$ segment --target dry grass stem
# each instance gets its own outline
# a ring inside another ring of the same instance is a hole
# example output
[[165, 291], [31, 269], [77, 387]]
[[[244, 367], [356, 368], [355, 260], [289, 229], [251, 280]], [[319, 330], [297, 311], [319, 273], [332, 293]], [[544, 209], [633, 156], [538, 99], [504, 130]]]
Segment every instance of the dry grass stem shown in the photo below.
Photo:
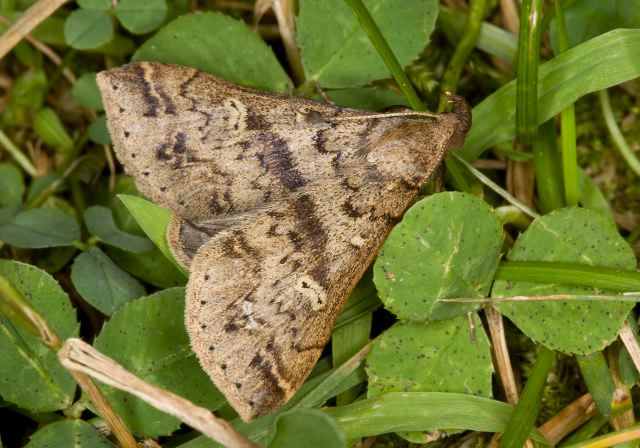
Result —
[[624, 327], [620, 330], [619, 335], [623, 343], [631, 357], [637, 370], [640, 372], [640, 346], [628, 322], [625, 322]]
[[591, 395], [587, 393], [570, 404], [537, 429], [538, 431], [554, 446], [569, 434], [595, 416], [598, 412], [597, 407], [593, 401]]
[[517, 2], [514, 0], [500, 0], [500, 7], [502, 22], [506, 30], [515, 35], [518, 35], [519, 29], [519, 15]]
[[498, 377], [507, 398], [507, 402], [513, 405], [517, 403], [519, 397], [514, 374], [508, 351], [504, 329], [504, 325], [501, 313], [494, 308], [488, 307], [485, 311], [492, 342], [491, 345], [495, 360], [496, 369]]
[[147, 383], [131, 373], [113, 360], [102, 354], [89, 345], [78, 339], [68, 339], [59, 353], [60, 362], [69, 370], [86, 374], [108, 385], [130, 393], [158, 409], [176, 417], [192, 427], [198, 430], [211, 439], [230, 448], [256, 448], [257, 446], [238, 432], [227, 422], [214, 416], [209, 410], [198, 406], [177, 395]]
[[[48, 58], [56, 65], [60, 65], [62, 61], [61, 57], [56, 53], [48, 46], [38, 39], [29, 34], [24, 36], [24, 39], [32, 45], [42, 53]], [[64, 68], [62, 72], [65, 77], [69, 82], [69, 83], [73, 84], [78, 80], [73, 73], [69, 68]], [[0, 23], [1, 23], [9, 27], [13, 24], [11, 21], [3, 16], [0, 15]]]
[[291, 69], [293, 79], [296, 85], [300, 85], [305, 80], [304, 71], [301, 61], [300, 52], [296, 42], [295, 21], [295, 0], [259, 0], [255, 3], [254, 10], [254, 29], [257, 29], [258, 23], [267, 10], [272, 9], [277, 20], [280, 37], [281, 37], [289, 65]]
[[39, 0], [32, 6], [8, 29], [0, 37], [0, 60], [10, 51], [38, 25], [64, 4], [67, 0]]
[[[99, 414], [105, 421], [122, 447], [125, 448], [138, 448], [136, 440], [114, 410], [106, 398], [87, 374], [73, 370], [63, 363], [76, 382], [87, 395], [95, 406]], [[57, 353], [61, 361], [66, 345]]]

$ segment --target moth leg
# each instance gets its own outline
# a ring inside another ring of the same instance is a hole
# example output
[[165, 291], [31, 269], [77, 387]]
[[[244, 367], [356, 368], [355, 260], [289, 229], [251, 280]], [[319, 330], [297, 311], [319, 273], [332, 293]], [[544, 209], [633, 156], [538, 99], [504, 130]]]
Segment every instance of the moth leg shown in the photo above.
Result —
[[437, 166], [436, 170], [434, 174], [434, 188], [435, 192], [439, 192], [443, 190], [446, 171], [446, 166], [444, 162]]

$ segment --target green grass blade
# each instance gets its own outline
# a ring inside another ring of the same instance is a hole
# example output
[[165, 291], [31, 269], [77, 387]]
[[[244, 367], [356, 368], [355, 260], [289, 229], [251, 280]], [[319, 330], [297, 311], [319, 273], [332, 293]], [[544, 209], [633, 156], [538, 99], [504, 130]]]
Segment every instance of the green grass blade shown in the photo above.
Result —
[[564, 192], [562, 182], [562, 171], [556, 145], [556, 130], [554, 120], [549, 120], [540, 126], [538, 138], [534, 143], [533, 148], [536, 182], [536, 186], [540, 202], [540, 208], [544, 214], [564, 206]]
[[30, 160], [20, 150], [9, 138], [1, 129], [0, 132], [0, 144], [27, 173], [31, 176], [37, 176], [38, 172], [36, 168]]
[[5, 276], [0, 274], [0, 313], [11, 321], [40, 339], [45, 345], [56, 349], [60, 348], [61, 344], [60, 338], [50, 327], [46, 321], [21, 294]]
[[560, 115], [561, 131], [561, 140], [563, 167], [563, 174], [565, 194], [565, 199], [567, 206], [574, 206], [578, 205], [578, 193], [577, 162], [576, 139], [575, 116], [575, 109], [573, 103], [563, 110]]
[[579, 199], [582, 206], [599, 212], [613, 223], [615, 223], [615, 220], [607, 199], [594, 181], [583, 169], [579, 168], [578, 170], [579, 192]]
[[471, 173], [485, 185], [523, 212], [533, 218], [537, 218], [539, 215], [533, 210], [518, 200], [507, 191], [498, 185], [480, 171], [467, 162], [456, 154], [454, 154], [454, 158], [456, 158], [458, 163], [460, 163], [466, 167]]
[[532, 371], [507, 426], [499, 445], [501, 448], [518, 447], [523, 447], [533, 428], [540, 406], [543, 391], [546, 384], [547, 376], [552, 364], [554, 357], [554, 353], [541, 345]]
[[[503, 402], [466, 394], [431, 392], [391, 392], [369, 399], [358, 401], [349, 405], [323, 409], [324, 412], [334, 418], [350, 440], [380, 434], [402, 431], [425, 431], [444, 428], [455, 429], [464, 429], [487, 432], [503, 432], [514, 408]], [[544, 438], [533, 432], [530, 436], [535, 440], [545, 444]]]
[[[338, 367], [334, 369], [319, 383], [296, 403], [296, 406], [308, 408], [317, 406], [335, 395], [348, 389], [358, 383], [364, 381], [365, 377], [364, 369], [360, 367], [366, 355], [369, 351], [371, 347], [371, 342], [365, 346], [348, 360]], [[357, 378], [359, 382], [350, 382], [346, 384], [348, 378]]]
[[621, 445], [625, 442], [632, 442], [640, 439], [640, 423], [639, 423], [627, 428], [617, 431], [611, 432], [605, 435], [586, 441], [582, 441], [578, 443], [569, 445], [562, 445], [566, 448], [602, 448], [614, 446], [630, 446], [628, 445]]
[[[475, 44], [477, 48], [489, 54], [497, 57], [503, 59], [508, 62], [512, 62], [517, 52], [517, 39], [510, 32], [484, 21], [481, 25], [480, 33]], [[464, 31], [466, 20], [466, 15], [460, 11], [449, 8], [445, 6], [440, 6], [440, 10], [438, 20], [440, 24], [440, 28], [447, 36], [449, 40], [453, 42], [457, 41]]]
[[[544, 64], [540, 65], [538, 81], [538, 124], [542, 123], [552, 118], [583, 95], [625, 82], [640, 76], [640, 29], [617, 29], [599, 36], [572, 48]], [[476, 106], [473, 111], [474, 123], [463, 148], [457, 153], [468, 161], [474, 161], [489, 147], [511, 139], [515, 136], [515, 81], [511, 81]]]
[[334, 324], [333, 331], [335, 331], [367, 314], [369, 314], [381, 307], [382, 303], [374, 292], [356, 303], [352, 305], [348, 303], [339, 315]]
[[524, 0], [521, 6], [519, 40], [517, 60], [516, 99], [516, 134], [519, 141], [526, 144], [533, 142], [537, 136], [538, 118], [538, 75], [540, 36], [539, 19], [541, 18], [542, 0]]
[[609, 418], [612, 416], [612, 401], [616, 388], [604, 356], [602, 350], [588, 355], [576, 355], [576, 359], [588, 390], [602, 415]]
[[570, 285], [587, 286], [621, 292], [640, 292], [640, 272], [625, 270], [565, 263], [522, 261], [506, 261], [499, 264], [495, 277], [496, 280], [506, 280], [527, 281], [564, 284]]
[[[578, 185], [577, 162], [576, 139], [575, 116], [575, 109], [573, 104], [571, 104], [562, 110], [560, 118], [561, 130], [561, 142], [563, 166], [563, 175], [566, 205], [575, 207], [578, 203], [578, 194], [579, 190]], [[567, 32], [560, 0], [555, 1], [556, 20], [558, 33], [558, 47], [560, 54], [568, 50], [568, 43]]]
[[615, 120], [611, 106], [608, 93], [605, 88], [598, 93], [604, 118], [612, 139], [618, 149], [625, 160], [636, 174], [640, 177], [640, 160], [635, 155], [627, 143]]
[[[449, 61], [441, 83], [442, 92], [448, 92], [455, 93], [457, 89], [457, 84], [461, 74], [463, 67], [472, 51], [480, 33], [482, 23], [485, 13], [487, 5], [486, 0], [471, 0], [465, 28], [453, 55]], [[448, 103], [444, 94], [440, 97], [439, 112], [444, 111]]]
[[[368, 313], [333, 331], [332, 338], [332, 357], [334, 366], [339, 366], [345, 362], [352, 356], [365, 346], [369, 340], [371, 330], [372, 318], [372, 313]], [[357, 386], [337, 395], [337, 405], [342, 405], [350, 403], [356, 399], [361, 387]]]
[[417, 95], [405, 73], [373, 18], [361, 0], [344, 0], [347, 5], [352, 9], [363, 29], [387, 66], [389, 70], [412, 109], [419, 111], [425, 111], [425, 107]]
[[[360, 364], [361, 360], [352, 359], [338, 368], [318, 375], [306, 381], [290, 401], [276, 411], [251, 422], [244, 422], [237, 418], [230, 422], [233, 427], [252, 440], [261, 443], [268, 434], [276, 418], [283, 413], [295, 408], [308, 409], [319, 405], [339, 393], [365, 381], [366, 374]], [[222, 447], [205, 436], [201, 435], [179, 445], [182, 448], [216, 448]], [[364, 358], [364, 353], [359, 354]]]

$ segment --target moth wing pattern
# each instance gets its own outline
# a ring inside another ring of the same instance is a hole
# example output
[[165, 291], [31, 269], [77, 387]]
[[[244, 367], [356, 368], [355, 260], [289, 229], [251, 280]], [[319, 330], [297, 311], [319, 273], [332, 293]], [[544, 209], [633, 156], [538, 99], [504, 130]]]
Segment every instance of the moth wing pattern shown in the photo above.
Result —
[[[369, 264], [391, 227], [393, 219], [379, 209], [370, 207], [366, 212], [355, 205], [351, 210], [353, 196], [345, 196], [343, 187], [334, 182], [308, 188], [279, 203], [246, 224], [228, 229], [205, 243], [192, 261], [185, 316], [192, 347], [203, 367], [243, 419], [250, 420], [272, 411], [287, 401], [300, 386], [313, 368], [329, 338], [334, 322], [348, 295]], [[336, 211], [332, 202], [323, 200], [326, 194], [345, 206], [344, 212]], [[373, 190], [379, 185], [369, 186], [368, 197], [379, 196]]]
[[[342, 164], [351, 159], [371, 133], [371, 123], [351, 121], [348, 126], [337, 126], [332, 118], [361, 115], [366, 112], [333, 106], [300, 98], [248, 89], [192, 68], [152, 62], [130, 64], [98, 74], [97, 82], [103, 97], [110, 132], [118, 158], [133, 177], [139, 190], [154, 201], [187, 222], [173, 221], [172, 228], [177, 235], [183, 231], [190, 244], [173, 246], [180, 261], [187, 266], [199, 241], [211, 236], [234, 220], [229, 216], [253, 210], [271, 201], [281, 198], [319, 178], [334, 177]], [[380, 133], [393, 123], [380, 123]], [[223, 215], [225, 219], [212, 219]]]
[[407, 145], [415, 144], [439, 129], [432, 124], [419, 126], [409, 122], [396, 126], [370, 145], [363, 160], [345, 168], [342, 180], [329, 178], [303, 188], [255, 216], [252, 220], [221, 232], [203, 245], [192, 261], [185, 316], [192, 347], [205, 370], [244, 420], [251, 420], [274, 410], [289, 399], [310, 373], [328, 340], [335, 320], [349, 294], [368, 266], [393, 225], [414, 199], [420, 186], [432, 175], [447, 152], [449, 140], [455, 133], [452, 127], [445, 131], [446, 137], [431, 143], [424, 153], [407, 153]]
[[[203, 368], [245, 421], [269, 413], [287, 401], [305, 380], [320, 355], [343, 303], [373, 258], [391, 228], [449, 152], [461, 145], [472, 121], [469, 107], [464, 100], [454, 97], [454, 112], [423, 120], [396, 117], [366, 118], [368, 112], [341, 108], [289, 96], [251, 90], [189, 68], [157, 63], [138, 63], [97, 75], [117, 156], [141, 192], [174, 214], [166, 236], [176, 257], [190, 269], [185, 315], [185, 322], [192, 346]], [[339, 121], [348, 116], [359, 120]]]

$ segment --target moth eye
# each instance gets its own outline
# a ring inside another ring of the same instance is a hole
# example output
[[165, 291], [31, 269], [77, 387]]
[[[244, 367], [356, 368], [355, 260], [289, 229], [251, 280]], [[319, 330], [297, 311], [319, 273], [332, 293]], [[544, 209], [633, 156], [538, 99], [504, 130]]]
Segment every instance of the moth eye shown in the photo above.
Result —
[[235, 383], [236, 388], [239, 389], [243, 386], [242, 385], [241, 383]]
[[208, 302], [205, 300], [201, 300], [200, 303], [202, 305], [204, 305]]
[[213, 345], [211, 345], [208, 347], [209, 351], [213, 351], [215, 350], [215, 346]]
[[165, 187], [160, 187], [160, 190], [161, 192], [165, 192], [167, 188]]
[[201, 324], [201, 327], [203, 330], [207, 328], [207, 325], [205, 324]]
[[306, 281], [302, 281], [301, 287], [306, 289], [310, 288], [310, 286]]
[[222, 370], [226, 370], [227, 369], [227, 365], [226, 363], [222, 363], [220, 366], [220, 367]]
[[144, 171], [146, 172], [143, 172], [144, 177], [145, 176], [149, 176], [150, 172], [148, 171]]
[[124, 131], [124, 137], [127, 138], [130, 136], [130, 132], [128, 131]]
[[326, 121], [325, 118], [322, 113], [319, 112], [314, 110], [308, 110], [306, 113], [306, 117], [309, 122], [316, 124], [323, 123]]
[[136, 153], [131, 153], [130, 157], [132, 158], [136, 158]]
[[119, 112], [121, 113], [125, 112], [125, 109], [123, 107], [119, 107]]
[[254, 402], [253, 400], [250, 400], [246, 403], [251, 407], [253, 407], [255, 403]]
[[210, 278], [208, 274], [205, 274], [204, 276], [204, 280], [207, 281], [210, 279]]

